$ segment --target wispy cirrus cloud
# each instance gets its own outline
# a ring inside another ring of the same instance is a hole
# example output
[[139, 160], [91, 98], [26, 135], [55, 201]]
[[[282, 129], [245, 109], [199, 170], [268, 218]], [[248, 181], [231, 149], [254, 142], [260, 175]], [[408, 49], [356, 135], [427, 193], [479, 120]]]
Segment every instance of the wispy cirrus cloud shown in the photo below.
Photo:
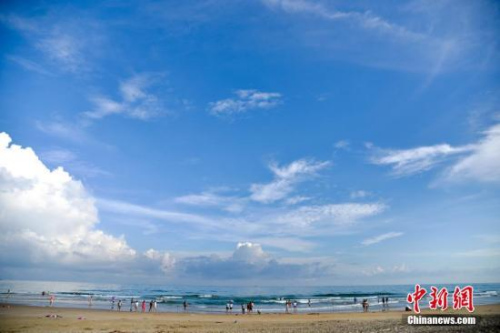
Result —
[[[486, 66], [495, 66], [500, 53], [494, 38], [495, 32], [495, 8], [490, 2], [476, 2], [472, 7], [466, 2], [454, 4], [453, 15], [449, 15], [449, 7], [443, 3], [420, 1], [399, 4], [388, 9], [388, 5], [379, 2], [353, 5], [345, 1], [328, 2], [319, 0], [261, 0], [264, 5], [278, 14], [282, 13], [293, 18], [291, 25], [297, 27], [296, 35], [304, 46], [333, 51], [328, 53], [335, 57], [372, 67], [425, 73], [426, 77], [422, 88], [428, 87], [439, 74], [454, 70], [468, 68], [482, 68]], [[359, 52], [359, 45], [363, 45], [363, 52]], [[390, 12], [398, 15], [383, 16]]]
[[[46, 16], [32, 17], [28, 18], [19, 16], [14, 14], [9, 14], [0, 16], [0, 22], [17, 31], [29, 42], [34, 49], [40, 51], [46, 58], [45, 64], [56, 70], [60, 70], [76, 74], [88, 72], [92, 66], [92, 62], [88, 60], [95, 55], [95, 50], [99, 49], [100, 42], [104, 34], [100, 25], [92, 20], [73, 20], [69, 21], [54, 14], [50, 14]], [[36, 71], [42, 74], [47, 74], [53, 72], [46, 69], [39, 63], [35, 65], [30, 61], [17, 56], [17, 63], [27, 69]]]
[[91, 111], [84, 112], [83, 116], [90, 119], [99, 119], [113, 115], [124, 115], [128, 117], [143, 120], [147, 120], [165, 113], [166, 110], [160, 98], [155, 94], [150, 92], [148, 88], [161, 79], [162, 75], [137, 74], [126, 80], [120, 82], [119, 91], [120, 99], [116, 100], [103, 96], [94, 96], [89, 99], [94, 107]]
[[243, 211], [248, 199], [234, 196], [228, 196], [222, 195], [212, 192], [207, 191], [197, 194], [191, 194], [178, 197], [174, 198], [174, 202], [182, 204], [191, 206], [204, 207], [212, 207], [221, 208], [225, 211], [235, 213], [239, 213]]
[[401, 176], [410, 175], [430, 170], [440, 163], [451, 157], [471, 152], [476, 148], [472, 145], [454, 147], [448, 144], [438, 144], [440, 145], [426, 146], [403, 150], [386, 150], [382, 149], [375, 153], [371, 160], [372, 164], [383, 165], [391, 165], [394, 175]]
[[407, 176], [423, 172], [430, 170], [447, 161], [454, 161], [443, 172], [441, 176], [441, 180], [448, 181], [465, 181], [496, 182], [500, 182], [500, 125], [496, 124], [481, 133], [483, 137], [476, 142], [467, 145], [459, 146], [452, 146], [448, 144], [420, 147], [404, 150], [392, 150], [376, 149], [370, 160], [372, 164], [390, 166], [396, 176]]
[[403, 235], [405, 233], [399, 232], [391, 232], [383, 234], [370, 238], [366, 239], [362, 241], [362, 245], [368, 246], [371, 245], [379, 243], [390, 239], [399, 237]]
[[263, 3], [273, 8], [277, 8], [289, 13], [310, 14], [329, 20], [346, 20], [354, 23], [365, 29], [376, 30], [396, 37], [414, 40], [418, 40], [425, 37], [421, 34], [411, 31], [404, 27], [385, 20], [369, 11], [360, 12], [354, 11], [342, 11], [327, 7], [320, 2], [307, 0], [262, 0]]
[[282, 103], [282, 94], [275, 92], [264, 92], [253, 89], [249, 89], [245, 90], [238, 90], [234, 93], [237, 97], [220, 100], [209, 104], [209, 110], [212, 115], [221, 116], [228, 115], [239, 114], [258, 109], [270, 109]]
[[290, 164], [280, 167], [277, 163], [272, 163], [268, 166], [274, 175], [274, 180], [269, 183], [260, 183], [252, 184], [250, 188], [251, 196], [250, 195], [251, 200], [263, 203], [272, 203], [283, 199], [293, 192], [296, 184], [315, 176], [317, 172], [329, 166], [331, 162], [325, 161], [319, 161], [302, 159], [291, 162]]
[[54, 76], [54, 74], [42, 66], [37, 63], [26, 58], [12, 55], [8, 56], [6, 56], [7, 59], [19, 65], [24, 68], [24, 69], [29, 71], [36, 72], [36, 73], [48, 76]]

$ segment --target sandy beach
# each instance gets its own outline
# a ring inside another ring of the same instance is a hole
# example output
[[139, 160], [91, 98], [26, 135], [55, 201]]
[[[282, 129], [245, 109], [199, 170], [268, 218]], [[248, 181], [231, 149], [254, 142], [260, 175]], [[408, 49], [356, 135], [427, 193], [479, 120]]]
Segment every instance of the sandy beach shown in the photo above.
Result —
[[[0, 308], [0, 332], [156, 332], [290, 332], [432, 332], [437, 331], [456, 332], [466, 331], [497, 332], [500, 325], [500, 305], [477, 306], [474, 315], [482, 317], [478, 325], [472, 326], [410, 326], [404, 323], [402, 319], [406, 313], [397, 311], [361, 313], [286, 314], [261, 314], [244, 315], [236, 314], [226, 315], [178, 313], [136, 313], [99, 310], [22, 306], [2, 304]], [[459, 312], [449, 311], [450, 314], [454, 313], [467, 314], [466, 312]], [[432, 313], [427, 310], [421, 313]]]

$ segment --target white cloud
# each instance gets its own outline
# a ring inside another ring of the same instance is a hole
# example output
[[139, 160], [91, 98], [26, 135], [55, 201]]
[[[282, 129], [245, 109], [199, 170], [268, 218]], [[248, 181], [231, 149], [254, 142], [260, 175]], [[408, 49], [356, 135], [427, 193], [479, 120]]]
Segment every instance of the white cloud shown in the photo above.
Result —
[[371, 159], [371, 162], [378, 165], [386, 165], [391, 166], [395, 175], [402, 176], [410, 175], [430, 170], [435, 167], [440, 163], [444, 162], [454, 157], [456, 159], [451, 166], [445, 170], [442, 176], [445, 181], [464, 181], [469, 180], [483, 182], [500, 182], [500, 125], [497, 124], [491, 127], [483, 133], [483, 138], [476, 143], [454, 147], [448, 144], [443, 144], [432, 146], [427, 146], [404, 150], [377, 150], [375, 154]]
[[480, 249], [472, 250], [464, 252], [461, 252], [454, 254], [455, 256], [462, 257], [480, 258], [484, 257], [486, 258], [493, 257], [500, 257], [500, 248], [483, 248], [485, 249]]
[[291, 205], [295, 205], [302, 202], [307, 201], [312, 199], [310, 197], [302, 196], [294, 196], [287, 199], [285, 200], [286, 204]]
[[346, 140], [340, 140], [334, 144], [334, 147], [338, 149], [349, 150], [350, 144], [350, 142]]
[[53, 150], [48, 150], [41, 153], [41, 159], [49, 163], [60, 164], [70, 162], [76, 160], [77, 158], [75, 153], [69, 150], [63, 149], [51, 149]]
[[251, 194], [251, 199], [262, 203], [271, 203], [285, 198], [294, 191], [294, 185], [311, 177], [317, 174], [318, 171], [325, 168], [331, 164], [328, 161], [322, 162], [311, 160], [300, 159], [293, 162], [288, 165], [281, 167], [274, 163], [269, 166], [275, 177], [272, 182], [265, 184], [252, 184], [250, 188]]
[[270, 256], [264, 252], [260, 244], [248, 242], [239, 242], [235, 251], [232, 256], [232, 259], [238, 261], [243, 261], [249, 263], [261, 263], [266, 262], [270, 260]]
[[471, 154], [462, 158], [449, 169], [446, 176], [450, 180], [475, 180], [483, 182], [500, 182], [500, 124], [492, 127], [484, 132], [485, 137], [476, 144], [474, 149]]
[[25, 254], [33, 262], [53, 262], [63, 264], [113, 262], [120, 262], [134, 259], [137, 253], [128, 246], [124, 238], [111, 236], [95, 228], [99, 221], [93, 198], [88, 194], [82, 183], [74, 179], [61, 168], [50, 170], [43, 164], [31, 148], [25, 148], [11, 143], [11, 138], [5, 133], [0, 133], [0, 177], [1, 185], [0, 198], [1, 214], [0, 219], [2, 256], [4, 261], [9, 259], [7, 254], [16, 253], [13, 257]]
[[50, 76], [54, 76], [54, 74], [38, 64], [30, 60], [17, 56], [7, 56], [7, 59], [19, 65], [25, 69], [29, 71], [31, 71], [44, 75]]
[[219, 225], [216, 220], [199, 215], [179, 212], [155, 208], [133, 204], [121, 201], [105, 199], [100, 198], [97, 202], [98, 207], [102, 210], [105, 211], [128, 216], [147, 217], [170, 222], [174, 223], [189, 224], [210, 227], [216, 227]]
[[160, 267], [163, 272], [167, 274], [171, 274], [175, 268], [176, 260], [170, 253], [166, 252], [162, 252], [152, 249], [148, 249], [144, 254], [145, 257], [153, 261], [160, 262]]
[[374, 237], [363, 240], [362, 243], [363, 245], [367, 246], [379, 243], [386, 240], [402, 236], [404, 234], [401, 232], [391, 232], [383, 234]]
[[53, 31], [51, 34], [42, 38], [36, 43], [36, 47], [46, 54], [50, 59], [62, 65], [68, 72], [80, 72], [84, 70], [85, 63], [83, 48], [83, 41], [81, 38], [77, 38], [67, 33], [63, 33], [58, 31]]
[[46, 134], [57, 137], [76, 142], [81, 143], [87, 143], [92, 142], [92, 139], [80, 128], [74, 125], [67, 123], [59, 121], [52, 122], [36, 122], [37, 129]]
[[426, 77], [422, 89], [430, 85], [437, 75], [446, 71], [484, 68], [490, 66], [496, 66], [499, 52], [495, 37], [494, 21], [496, 23], [495, 8], [490, 2], [458, 3], [453, 6], [453, 15], [450, 15], [450, 6], [428, 2], [415, 1], [410, 4], [400, 3], [394, 6], [378, 2], [368, 2], [353, 6], [349, 1], [338, 1], [332, 2], [317, 0], [261, 0], [265, 5], [276, 13], [283, 13], [290, 16], [289, 28], [294, 35], [294, 45], [301, 42], [303, 46], [319, 49], [318, 55], [337, 58], [372, 67], [425, 73]]
[[333, 204], [314, 206], [304, 206], [287, 213], [276, 218], [276, 222], [283, 224], [287, 224], [290, 227], [298, 227], [302, 228], [309, 227], [316, 224], [320, 231], [321, 230], [320, 226], [327, 228], [331, 226], [348, 226], [360, 219], [376, 215], [381, 213], [387, 208], [384, 204], [376, 203], [365, 204], [353, 203], [343, 203], [339, 204]]
[[246, 203], [246, 199], [230, 196], [225, 196], [210, 192], [203, 192], [199, 194], [192, 194], [178, 197], [174, 199], [175, 202], [187, 205], [203, 207], [222, 207], [226, 211], [235, 213], [239, 213], [243, 211], [245, 207]]
[[110, 173], [99, 168], [91, 164], [84, 161], [78, 159], [77, 155], [73, 152], [69, 150], [65, 149], [55, 148], [50, 150], [42, 151], [40, 155], [41, 159], [46, 163], [59, 166], [64, 166], [64, 168], [74, 174], [87, 177], [106, 176], [110, 176]]
[[122, 114], [132, 118], [143, 120], [147, 120], [160, 115], [165, 112], [164, 108], [159, 98], [154, 94], [146, 90], [151, 86], [158, 78], [158, 76], [142, 74], [136, 75], [120, 83], [119, 91], [122, 100], [118, 101], [102, 96], [95, 96], [89, 99], [94, 106], [93, 110], [84, 112], [83, 115], [92, 119], [100, 119], [111, 115]]
[[371, 194], [370, 192], [362, 190], [355, 190], [357, 191], [353, 191], [350, 193], [350, 197], [353, 199], [355, 199], [364, 198], [370, 196]]
[[[103, 37], [103, 32], [99, 25], [95, 22], [90, 20], [80, 20], [75, 18], [68, 20], [56, 16], [55, 12], [34, 18], [25, 18], [14, 15], [4, 16], [0, 17], [1, 21], [11, 28], [16, 30], [24, 36], [34, 48], [42, 52], [49, 61], [47, 63], [56, 70], [60, 70], [73, 73], [81, 73], [89, 71], [91, 65], [88, 59], [93, 56], [100, 47], [99, 39]], [[25, 59], [18, 58], [13, 60], [27, 69], [31, 70], [47, 75], [52, 75], [50, 71], [45, 70], [39, 63], [35, 64]]]
[[392, 168], [395, 175], [402, 176], [414, 174], [426, 171], [433, 168], [439, 163], [445, 161], [446, 158], [451, 156], [471, 152], [475, 147], [471, 145], [459, 147], [453, 147], [447, 144], [441, 144], [433, 146], [427, 146], [404, 150], [382, 150], [377, 153], [376, 156], [372, 157], [371, 162], [378, 165], [390, 165]]
[[204, 279], [210, 278], [213, 281], [234, 281], [238, 282], [245, 281], [252, 281], [256, 282], [265, 279], [269, 282], [282, 281], [284, 276], [293, 281], [314, 277], [325, 276], [330, 272], [326, 267], [319, 263], [310, 261], [305, 263], [295, 264], [277, 260], [263, 250], [259, 244], [248, 242], [238, 243], [236, 250], [228, 257], [222, 257], [217, 255], [193, 257], [178, 258], [175, 265], [175, 273], [176, 277], [185, 281]]
[[244, 113], [250, 110], [259, 109], [267, 109], [272, 108], [282, 103], [281, 97], [282, 97], [280, 93], [272, 92], [263, 92], [251, 89], [249, 90], [238, 90], [235, 92], [236, 98], [230, 98], [210, 103], [209, 106], [210, 113], [214, 115], [230, 115], [240, 113]]
[[368, 11], [363, 12], [347, 11], [341, 11], [327, 8], [318, 2], [302, 0], [261, 0], [270, 7], [278, 8], [288, 13], [295, 13], [310, 14], [329, 20], [337, 21], [342, 20], [350, 21], [367, 30], [376, 30], [382, 33], [388, 34], [395, 37], [413, 40], [418, 40], [424, 37], [420, 34], [410, 31], [404, 27], [392, 23]]

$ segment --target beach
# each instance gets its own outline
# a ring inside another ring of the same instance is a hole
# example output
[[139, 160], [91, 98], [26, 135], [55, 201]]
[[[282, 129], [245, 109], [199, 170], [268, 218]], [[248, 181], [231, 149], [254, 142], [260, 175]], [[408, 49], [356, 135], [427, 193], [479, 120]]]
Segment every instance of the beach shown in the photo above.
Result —
[[[497, 332], [500, 325], [500, 305], [487, 305], [477, 306], [474, 315], [481, 318], [477, 325], [457, 326], [410, 326], [403, 321], [403, 317], [409, 312], [397, 311], [383, 311], [363, 313], [359, 312], [344, 313], [274, 314], [250, 315], [230, 314], [158, 313], [142, 313], [87, 309], [63, 308], [57, 308], [3, 304], [0, 307], [0, 332], [149, 332], [201, 332], [205, 333], [212, 332], [432, 332], [436, 331], [449, 332], [471, 332], [479, 330], [483, 332]], [[459, 314], [468, 315], [466, 311], [451, 311], [446, 314]], [[437, 314], [443, 312], [433, 312], [425, 309], [422, 314]]]

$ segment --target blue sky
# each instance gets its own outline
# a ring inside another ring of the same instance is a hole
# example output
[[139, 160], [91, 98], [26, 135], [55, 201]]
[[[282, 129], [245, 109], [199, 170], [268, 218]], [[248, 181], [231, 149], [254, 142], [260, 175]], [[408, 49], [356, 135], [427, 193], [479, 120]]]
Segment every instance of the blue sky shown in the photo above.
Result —
[[430, 1], [364, 2], [299, 0], [211, 1], [53, 1], [4, 2], [0, 8], [1, 58], [0, 81], [1, 183], [1, 278], [22, 278], [31, 273], [45, 279], [115, 280], [126, 272], [151, 276], [159, 283], [240, 284], [256, 278], [261, 284], [279, 283], [283, 275], [294, 275], [293, 284], [364, 284], [446, 282], [497, 282], [500, 271], [500, 107], [499, 54], [500, 8], [495, 1]]

